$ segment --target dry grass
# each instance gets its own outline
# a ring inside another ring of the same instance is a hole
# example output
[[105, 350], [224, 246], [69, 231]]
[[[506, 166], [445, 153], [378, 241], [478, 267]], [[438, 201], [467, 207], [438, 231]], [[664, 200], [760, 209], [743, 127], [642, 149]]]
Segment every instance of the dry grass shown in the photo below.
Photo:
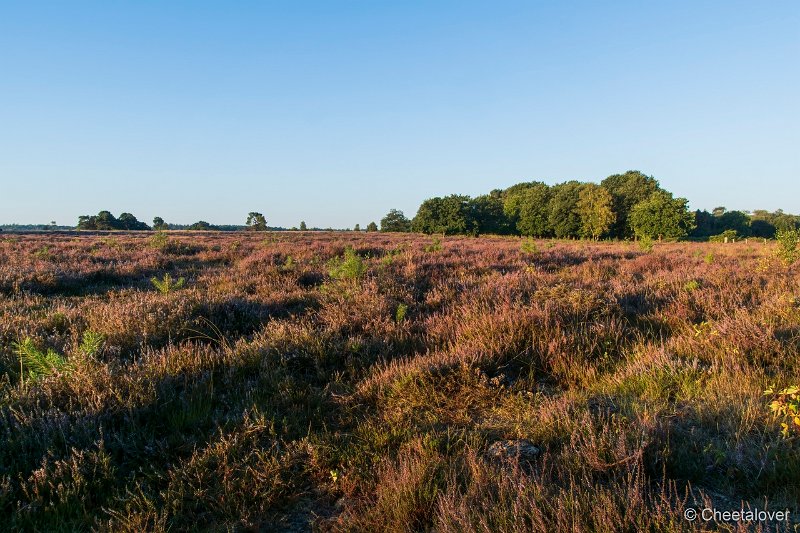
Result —
[[[683, 519], [684, 508], [711, 505], [730, 510], [746, 505], [800, 511], [800, 444], [796, 435], [784, 439], [761, 391], [800, 383], [800, 271], [775, 259], [771, 247], [758, 244], [657, 244], [650, 254], [632, 245], [539, 240], [532, 254], [515, 238], [449, 238], [439, 243], [420, 235], [294, 233], [230, 234], [171, 232], [166, 242], [154, 242], [148, 234], [11, 236], [0, 241], [0, 509], [10, 530], [415, 531], [571, 531], [780, 530], [782, 525], [690, 523]], [[26, 339], [63, 357], [66, 363], [40, 376], [21, 366], [15, 346]], [[525, 438], [542, 450], [535, 459], [494, 460], [485, 451], [495, 441]], [[95, 354], [80, 346], [86, 331], [102, 334], [105, 343]], [[159, 291], [150, 280], [166, 276], [186, 284]]]

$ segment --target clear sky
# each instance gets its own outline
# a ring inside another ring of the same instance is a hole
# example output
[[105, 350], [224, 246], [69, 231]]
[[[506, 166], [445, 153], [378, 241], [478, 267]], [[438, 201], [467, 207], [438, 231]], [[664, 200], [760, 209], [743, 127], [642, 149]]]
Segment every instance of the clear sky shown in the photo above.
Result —
[[149, 223], [156, 214], [171, 222], [244, 223], [248, 211], [263, 211], [270, 225], [350, 227], [378, 220], [392, 207], [413, 215], [423, 198], [454, 193], [476, 195], [532, 178], [551, 183], [572, 179], [598, 181], [610, 174], [636, 168], [656, 177], [665, 188], [688, 198], [693, 208], [778, 209], [800, 213], [800, 3], [796, 1], [577, 2], [427, 1], [105, 1], [45, 2], [0, 0], [0, 222], [76, 224], [78, 215], [127, 211]]

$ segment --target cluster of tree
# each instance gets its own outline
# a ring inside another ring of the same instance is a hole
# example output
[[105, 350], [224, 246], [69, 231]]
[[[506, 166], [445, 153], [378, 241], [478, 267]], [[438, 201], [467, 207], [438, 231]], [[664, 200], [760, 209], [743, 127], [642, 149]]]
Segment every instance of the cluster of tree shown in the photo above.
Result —
[[785, 213], [781, 210], [770, 212], [763, 210], [756, 210], [751, 213], [733, 210], [729, 211], [724, 207], [718, 207], [709, 212], [704, 210], [695, 212], [696, 228], [692, 233], [692, 237], [705, 238], [722, 235], [729, 235], [745, 237], [773, 238], [778, 230], [792, 230], [800, 227], [800, 217]]
[[[213, 225], [203, 220], [198, 221], [192, 224], [174, 224], [165, 222], [163, 218], [158, 216], [154, 217], [152, 228], [145, 223], [137, 220], [135, 216], [129, 213], [123, 213], [117, 218], [108, 211], [100, 211], [98, 215], [88, 216], [80, 216], [77, 227], [80, 230], [153, 230], [157, 231], [170, 230], [192, 230], [237, 231], [245, 229], [257, 231], [264, 231], [268, 229], [266, 220], [263, 214], [256, 212], [249, 212], [245, 225]], [[284, 228], [271, 228], [275, 230]]]
[[[773, 238], [778, 230], [800, 229], [800, 217], [777, 211], [756, 210], [752, 212], [730, 211], [720, 206], [712, 211], [689, 212], [686, 199], [677, 197], [660, 187], [657, 180], [638, 171], [630, 171], [606, 177], [600, 184], [570, 181], [550, 186], [542, 182], [524, 182], [474, 198], [458, 194], [427, 199], [421, 204], [415, 217], [410, 221], [401, 210], [393, 209], [380, 221], [380, 232], [415, 232], [451, 235], [506, 234], [539, 237], [573, 238], [578, 237], [596, 239], [603, 237], [626, 239], [641, 237], [676, 239], [687, 237], [704, 238], [727, 235]], [[101, 211], [96, 215], [79, 217], [77, 230], [150, 230], [149, 226], [129, 213], [123, 213], [117, 218], [108, 211]], [[263, 231], [282, 228], [268, 228], [265, 216], [258, 212], [249, 212], [245, 226], [229, 225], [217, 226], [201, 220], [190, 225], [168, 224], [160, 217], [154, 217], [152, 230], [176, 229], [232, 231], [242, 230]], [[367, 232], [378, 231], [378, 225], [371, 221], [366, 227]], [[35, 229], [57, 229], [53, 221], [50, 226], [42, 225]], [[301, 221], [299, 230], [307, 231], [306, 221]], [[354, 230], [361, 231], [360, 225], [356, 224]]]
[[503, 190], [494, 190], [488, 194], [473, 198], [463, 195], [453, 195], [428, 199], [423, 202], [413, 220], [398, 217], [398, 212], [393, 210], [387, 215], [385, 231], [408, 231], [407, 227], [416, 232], [450, 234], [512, 234], [539, 237], [573, 238], [578, 237], [597, 239], [602, 237], [621, 238], [643, 237], [660, 238], [683, 238], [695, 228], [694, 215], [688, 210], [686, 198], [676, 198], [669, 192], [661, 188], [657, 180], [638, 171], [630, 171], [610, 176], [599, 184], [569, 181], [551, 186], [541, 182], [520, 183]]
[[151, 228], [146, 223], [138, 221], [136, 217], [129, 213], [122, 213], [117, 219], [111, 212], [103, 210], [96, 215], [84, 215], [79, 217], [77, 229], [82, 230], [150, 230]]

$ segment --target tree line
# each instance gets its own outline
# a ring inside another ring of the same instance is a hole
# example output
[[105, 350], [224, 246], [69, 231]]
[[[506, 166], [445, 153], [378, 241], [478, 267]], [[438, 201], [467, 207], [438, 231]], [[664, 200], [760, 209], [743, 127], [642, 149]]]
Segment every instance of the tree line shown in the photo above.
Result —
[[[365, 231], [400, 232], [452, 235], [473, 235], [488, 234], [562, 238], [617, 239], [647, 238], [658, 239], [753, 237], [773, 238], [776, 232], [800, 227], [800, 217], [778, 211], [757, 210], [752, 212], [730, 211], [720, 206], [710, 211], [690, 211], [686, 200], [662, 188], [656, 178], [634, 170], [606, 177], [599, 184], [574, 180], [552, 185], [537, 181], [519, 183], [505, 189], [497, 189], [477, 197], [456, 194], [426, 199], [419, 207], [413, 219], [408, 219], [401, 210], [391, 209], [378, 225], [370, 221]], [[107, 210], [94, 215], [79, 216], [77, 230], [163, 230], [167, 229], [264, 231], [270, 229], [264, 214], [250, 211], [244, 226], [216, 226], [202, 220], [190, 225], [167, 224], [161, 217], [154, 217], [152, 228], [129, 213], [122, 213], [118, 218]], [[301, 221], [299, 230], [307, 230], [306, 222]], [[361, 231], [360, 225], [356, 224], [355, 231]]]
[[551, 186], [538, 181], [520, 183], [502, 190], [498, 189], [474, 198], [457, 194], [427, 199], [422, 203], [413, 219], [409, 220], [398, 210], [391, 210], [381, 222], [381, 231], [394, 232], [412, 231], [430, 234], [461, 235], [495, 234], [540, 237], [601, 239], [662, 238], [667, 239], [706, 238], [718, 235], [773, 238], [777, 230], [800, 227], [800, 217], [777, 211], [773, 213], [761, 210], [748, 213], [717, 208], [710, 212], [688, 210], [688, 201], [662, 188], [656, 179], [639, 171], [630, 171], [604, 178], [600, 184], [575, 181], [568, 181]]

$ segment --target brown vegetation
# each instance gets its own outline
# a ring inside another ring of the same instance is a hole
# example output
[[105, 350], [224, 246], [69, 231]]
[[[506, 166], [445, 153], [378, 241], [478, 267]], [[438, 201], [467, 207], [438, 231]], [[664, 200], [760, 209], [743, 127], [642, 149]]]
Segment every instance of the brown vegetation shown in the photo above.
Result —
[[[8, 236], [0, 241], [0, 512], [10, 529], [143, 531], [147, 530], [518, 531], [670, 531], [720, 528], [752, 530], [754, 526], [684, 521], [683, 510], [692, 507], [797, 509], [800, 498], [800, 455], [796, 433], [784, 437], [761, 392], [769, 386], [783, 387], [800, 382], [800, 273], [774, 257], [773, 247], [760, 244], [658, 244], [650, 254], [633, 245], [544, 240], [524, 243], [516, 238], [448, 238], [437, 244], [429, 237], [408, 234], [168, 233], [155, 239], [143, 234], [103, 236], [47, 235]], [[26, 338], [40, 351], [52, 350], [58, 363], [34, 373], [19, 356]], [[98, 349], [87, 347], [86, 331], [103, 341]], [[186, 281], [157, 288], [151, 278]]]

